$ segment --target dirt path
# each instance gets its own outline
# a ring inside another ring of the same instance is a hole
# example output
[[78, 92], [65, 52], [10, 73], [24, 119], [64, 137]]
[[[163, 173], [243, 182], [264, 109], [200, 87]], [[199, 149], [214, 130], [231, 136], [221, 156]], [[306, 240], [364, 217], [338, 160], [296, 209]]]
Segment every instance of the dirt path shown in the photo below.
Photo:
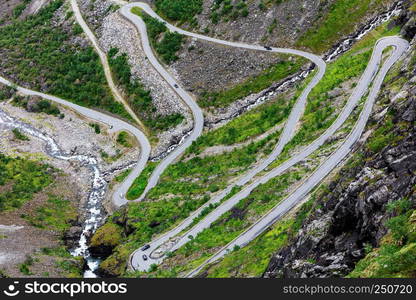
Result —
[[132, 117], [140, 126], [143, 131], [148, 135], [147, 129], [142, 122], [131, 108], [126, 100], [118, 89], [114, 81], [109, 64], [107, 59], [107, 55], [101, 49], [97, 40], [95, 36], [88, 26], [83, 18], [76, 0], [70, 0], [71, 6], [75, 17], [78, 23], [81, 27], [86, 35], [93, 45], [100, 58], [102, 65], [104, 69], [106, 79], [114, 97], [117, 101], [123, 104], [125, 108]]

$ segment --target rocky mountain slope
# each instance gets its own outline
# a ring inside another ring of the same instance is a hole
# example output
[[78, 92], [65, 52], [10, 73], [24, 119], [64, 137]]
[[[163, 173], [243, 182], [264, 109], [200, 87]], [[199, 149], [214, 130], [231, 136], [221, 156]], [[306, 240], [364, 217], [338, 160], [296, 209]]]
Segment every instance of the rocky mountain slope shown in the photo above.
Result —
[[[305, 47], [316, 52], [324, 52], [343, 36], [353, 32], [373, 17], [382, 11], [388, 9], [396, 1], [384, 0], [371, 1], [367, 0], [362, 1], [350, 0], [330, 0], [326, 1], [312, 0], [285, 0], [281, 1], [267, 0], [246, 1], [232, 0], [207, 0], [203, 1], [195, 0], [189, 1], [189, 7], [195, 8], [186, 10], [187, 14], [179, 13], [181, 5], [173, 5], [174, 1], [166, 0], [152, 0], [151, 2], [165, 15], [169, 16], [186, 27], [190, 29], [224, 39], [244, 41], [250, 43], [258, 43], [279, 46], [296, 46]], [[343, 18], [347, 14], [350, 18]]]
[[[405, 8], [400, 15], [370, 31], [327, 65], [326, 74], [309, 95], [306, 107], [292, 140], [285, 146], [281, 154], [264, 172], [282, 164], [325, 131], [339, 115], [366, 67], [377, 39], [387, 35], [400, 35], [412, 42], [409, 52], [388, 74], [365, 132], [349, 157], [289, 214], [243, 248], [236, 247], [221, 260], [204, 268], [199, 277], [411, 277], [416, 276], [416, 196], [416, 127], [416, 72], [416, 3], [408, 0], [400, 4]], [[159, 184], [148, 193], [143, 201], [130, 203], [108, 214], [105, 222], [94, 235], [86, 234], [90, 252], [101, 260], [99, 272], [102, 277], [182, 277], [232, 240], [288, 195], [344, 141], [362, 110], [363, 99], [348, 119], [322, 147], [278, 176], [259, 186], [232, 208], [181, 248], [168, 254], [165, 261], [147, 272], [131, 272], [127, 263], [132, 252], [173, 227], [261, 163], [273, 150], [294, 104], [313, 74], [296, 77], [313, 66], [305, 60], [294, 56], [237, 49], [181, 37], [172, 45], [172, 33], [167, 32], [163, 24], [146, 19], [152, 45], [159, 59], [205, 111], [205, 131], [160, 177]], [[85, 217], [86, 202], [91, 190], [91, 175], [83, 164], [46, 156], [43, 143], [0, 124], [0, 172], [12, 177], [12, 163], [32, 164], [45, 169], [45, 185], [30, 197], [7, 200], [15, 183], [14, 179], [0, 180], [0, 276], [80, 276], [83, 262], [70, 256], [67, 250], [77, 246]], [[0, 73], [21, 85], [63, 97], [80, 104], [129, 118], [128, 114], [112, 97], [100, 62], [90, 42], [76, 21], [67, 0], [12, 0], [0, 4]], [[254, 0], [149, 0], [157, 12], [172, 23], [189, 30], [229, 40], [302, 49], [323, 55], [358, 28], [363, 29], [373, 17], [396, 6], [397, 0]], [[118, 88], [150, 130], [153, 157], [158, 156], [193, 128], [193, 122], [189, 109], [152, 66], [143, 52], [139, 32], [117, 12], [120, 2], [87, 0], [77, 0], [81, 12], [106, 54]], [[95, 157], [104, 182], [103, 189], [107, 205], [116, 186], [125, 179], [139, 154], [138, 145], [126, 135], [121, 140], [120, 133], [111, 133], [106, 125], [93, 122], [64, 107], [48, 103], [39, 98], [16, 95], [14, 89], [0, 86], [0, 109], [49, 135], [68, 153]], [[157, 162], [151, 161], [125, 197], [133, 199], [140, 195]], [[217, 203], [204, 209], [196, 219], [201, 219], [216, 208]], [[279, 84], [294, 77], [300, 78], [280, 89]], [[244, 187], [235, 186], [224, 199], [230, 197]], [[31, 236], [43, 234], [42, 238], [35, 242]]]
[[[301, 229], [288, 245], [274, 255], [264, 275], [266, 277], [326, 277], [339, 276], [366, 277], [416, 277], [415, 257], [416, 175], [416, 129], [415, 125], [416, 115], [416, 71], [416, 40], [414, 39], [408, 56], [386, 81], [377, 108], [360, 145], [354, 149], [354, 154], [328, 184], [325, 192], [321, 192], [313, 205], [311, 214], [304, 222]], [[414, 14], [402, 15], [405, 24], [402, 33], [409, 38], [415, 35]]]
[[[182, 42], [174, 60], [165, 64], [178, 81], [182, 85], [200, 102], [212, 122], [226, 118], [230, 119], [241, 107], [248, 105], [246, 99], [251, 94], [259, 94], [273, 83], [267, 81], [258, 83], [255, 90], [248, 90], [238, 97], [232, 97], [223, 103], [219, 101], [212, 101], [209, 93], [229, 91], [252, 80], [270, 73], [272, 68], [278, 66], [281, 62], [286, 63], [295, 58], [264, 53], [260, 54], [253, 51], [243, 50], [219, 46], [211, 43], [198, 41], [182, 37]], [[192, 128], [193, 122], [188, 109], [176, 94], [154, 69], [146, 59], [142, 52], [140, 36], [133, 26], [116, 12], [117, 5], [109, 1], [101, 1], [79, 0], [78, 3], [87, 22], [95, 32], [104, 51], [108, 53], [113, 48], [118, 48], [120, 54], [126, 53], [131, 71], [132, 79], [141, 82], [145, 89], [149, 91], [154, 107], [153, 111], [145, 113], [155, 119], [160, 115], [164, 116], [174, 113], [178, 113], [184, 116], [184, 122], [171, 127], [164, 131], [157, 132], [158, 142], [152, 150], [152, 156], [156, 156], [162, 152], [169, 146], [175, 143], [187, 132]], [[280, 76], [278, 81], [299, 71], [300, 66], [305, 62], [299, 60], [290, 67], [282, 66], [288, 70]], [[162, 42], [164, 34], [157, 36], [156, 42]], [[208, 107], [213, 108], [213, 113], [209, 112]], [[221, 109], [215, 109], [218, 105]]]
[[[83, 260], [72, 256], [69, 251], [78, 245], [83, 223], [87, 217], [88, 200], [91, 192], [92, 172], [84, 163], [73, 160], [65, 160], [50, 156], [48, 146], [40, 139], [16, 129], [12, 130], [4, 120], [1, 115], [0, 121], [0, 276], [23, 277], [27, 276], [40, 277], [82, 277]], [[63, 151], [71, 155], [84, 155], [96, 158], [102, 172], [106, 174], [105, 179], [111, 183], [109, 189], [118, 184], [117, 176], [119, 172], [113, 170], [124, 169], [126, 165], [135, 161], [139, 151], [134, 142], [129, 148], [117, 142], [117, 134], [110, 133], [107, 125], [89, 120], [67, 108], [37, 97], [25, 97], [11, 88], [0, 85], [0, 112], [26, 123], [52, 138]]]

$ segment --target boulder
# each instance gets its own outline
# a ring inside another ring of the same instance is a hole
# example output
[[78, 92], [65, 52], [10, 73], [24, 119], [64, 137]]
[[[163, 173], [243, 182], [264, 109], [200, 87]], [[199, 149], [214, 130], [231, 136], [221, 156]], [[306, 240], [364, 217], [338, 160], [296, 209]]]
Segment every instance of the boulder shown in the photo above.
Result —
[[78, 246], [79, 240], [83, 230], [82, 227], [78, 226], [72, 226], [68, 231], [64, 233], [64, 237], [63, 238], [65, 245], [70, 249], [72, 249]]

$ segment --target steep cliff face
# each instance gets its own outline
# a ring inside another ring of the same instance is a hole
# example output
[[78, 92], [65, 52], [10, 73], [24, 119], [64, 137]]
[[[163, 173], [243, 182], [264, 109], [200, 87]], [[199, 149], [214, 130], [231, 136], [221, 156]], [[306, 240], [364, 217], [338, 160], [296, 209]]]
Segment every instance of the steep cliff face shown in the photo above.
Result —
[[[367, 127], [367, 131], [352, 157], [329, 184], [327, 192], [321, 193], [314, 205], [313, 213], [303, 224], [302, 228], [290, 243], [273, 256], [263, 277], [329, 277], [338, 276], [369, 277], [374, 276], [393, 277], [412, 276], [416, 274], [415, 228], [416, 214], [414, 210], [416, 206], [416, 102], [415, 38], [411, 49], [401, 64], [387, 79], [374, 114]], [[409, 37], [414, 36], [414, 17], [408, 13], [402, 35]]]

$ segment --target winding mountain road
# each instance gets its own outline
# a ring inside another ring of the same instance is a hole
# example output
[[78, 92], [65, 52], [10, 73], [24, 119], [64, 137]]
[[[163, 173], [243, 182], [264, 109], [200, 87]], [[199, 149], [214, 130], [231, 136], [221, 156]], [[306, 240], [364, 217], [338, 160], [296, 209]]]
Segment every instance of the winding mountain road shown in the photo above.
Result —
[[[76, 0], [70, 0], [71, 6], [75, 16], [76, 20], [83, 30], [93, 45], [96, 51], [99, 56], [101, 63], [103, 67], [106, 79], [114, 97], [118, 102], [122, 103], [125, 108], [135, 121], [140, 125], [143, 130], [147, 130], [145, 126], [131, 108], [129, 104], [121, 94], [116, 85], [113, 79], [110, 67], [108, 61], [107, 56], [101, 49], [97, 40], [95, 36], [88, 26], [83, 18]], [[138, 142], [141, 143], [141, 141]]]
[[[175, 88], [175, 79], [167, 72], [154, 55], [149, 42], [145, 23], [139, 16], [131, 12], [132, 8], [137, 7], [149, 15], [165, 23], [167, 27], [170, 31], [177, 32], [183, 35], [227, 46], [253, 50], [296, 55], [301, 56], [311, 61], [318, 67], [318, 71], [296, 102], [286, 123], [278, 143], [270, 155], [256, 167], [239, 180], [233, 185], [228, 187], [220, 196], [206, 204], [192, 215], [199, 214], [200, 210], [208, 205], [219, 201], [224, 198], [235, 185], [243, 185], [250, 181], [253, 177], [268, 166], [272, 162], [276, 159], [292, 136], [295, 130], [297, 124], [303, 112], [307, 98], [311, 90], [321, 79], [325, 73], [326, 68], [326, 64], [323, 59], [316, 55], [295, 49], [277, 48], [272, 48], [269, 50], [262, 46], [242, 43], [231, 42], [217, 39], [186, 31], [172, 25], [168, 23], [156, 14], [148, 4], [137, 2], [125, 5], [120, 10], [121, 15], [134, 24], [140, 33], [144, 51], [149, 60], [154, 67], [171, 86], [192, 110], [195, 124], [191, 135], [178, 147], [165, 158], [156, 168], [148, 180], [148, 184], [142, 194], [137, 201], [142, 200], [150, 189], [156, 186], [163, 171], [183, 153], [202, 133], [204, 121], [202, 111], [191, 96], [181, 87]], [[188, 226], [187, 221], [180, 226]]]
[[[187, 36], [233, 47], [298, 55], [309, 59], [318, 66], [318, 71], [297, 101], [286, 123], [277, 145], [271, 155], [258, 166], [238, 180], [236, 184], [229, 187], [217, 196], [197, 210], [175, 228], [149, 243], [146, 250], [139, 249], [132, 253], [129, 263], [134, 270], [147, 271], [152, 264], [158, 264], [162, 262], [167, 251], [173, 251], [179, 248], [189, 241], [189, 236], [195, 236], [210, 225], [222, 215], [251, 193], [256, 187], [281, 174], [289, 168], [307, 157], [325, 143], [325, 141], [335, 133], [347, 119], [360, 100], [364, 96], [372, 82], [374, 83], [365, 106], [371, 105], [370, 112], [375, 98], [380, 88], [377, 83], [382, 80], [389, 69], [407, 47], [406, 41], [396, 37], [381, 39], [375, 46], [371, 60], [343, 110], [333, 124], [317, 139], [309, 145], [300, 153], [269, 172], [220, 205], [192, 228], [178, 237], [207, 206], [211, 204], [220, 202], [231, 190], [233, 186], [246, 184], [276, 159], [293, 135], [296, 126], [303, 112], [307, 97], [312, 89], [321, 79], [325, 73], [326, 64], [320, 57], [303, 51], [281, 48], [273, 48], [267, 49], [262, 46], [220, 40], [183, 30], [165, 22], [145, 3], [132, 3], [122, 7], [119, 13], [135, 24], [142, 34], [142, 40], [147, 40], [145, 25], [141, 18], [130, 11], [134, 7], [138, 7], [151, 16], [160, 20], [171, 30]], [[256, 237], [278, 218], [289, 210], [297, 203], [323, 178], [328, 174], [327, 170], [332, 170], [345, 156], [349, 151], [351, 145], [357, 140], [363, 129], [359, 133], [351, 134], [341, 148], [332, 156], [328, 163], [323, 165], [287, 199], [229, 245], [205, 263], [201, 267], [223, 256], [227, 250], [237, 245], [243, 246]], [[177, 153], [172, 155], [172, 159], [161, 168], [159, 172], [153, 173], [145, 193], [156, 185], [161, 173], [172, 162], [185, 150], [190, 143], [177, 148]], [[396, 50], [380, 71], [380, 75], [373, 81], [378, 70], [383, 50], [389, 46], [394, 46]], [[368, 118], [367, 114], [361, 114], [357, 127], [367, 122]], [[156, 250], [163, 245], [163, 251]], [[194, 275], [200, 268], [189, 274]], [[148, 259], [143, 259], [145, 254]], [[150, 45], [148, 50], [144, 49], [151, 52]]]
[[[30, 96], [38, 96], [43, 98], [68, 107], [88, 118], [106, 124], [110, 126], [110, 133], [114, 133], [120, 131], [127, 131], [134, 135], [137, 140], [141, 141], [140, 155], [138, 159], [138, 162], [131, 172], [126, 180], [121, 184], [128, 189], [130, 185], [127, 185], [140, 175], [147, 163], [149, 156], [150, 156], [151, 146], [143, 132], [136, 127], [126, 122], [114, 117], [73, 103], [58, 97], [35, 91], [22, 87], [17, 86], [8, 80], [0, 76], [0, 82], [8, 86], [16, 88], [18, 92]], [[126, 203], [123, 201], [119, 202], [118, 199], [122, 200], [121, 198], [117, 198], [114, 204], [118, 207]]]
[[[99, 57], [105, 73], [105, 77], [115, 99], [122, 104], [135, 121], [139, 124], [142, 129], [146, 131], [146, 128], [122, 95], [116, 85], [113, 79], [111, 70], [108, 61], [106, 53], [101, 49], [95, 36], [83, 18], [77, 2], [77, 0], [70, 0], [71, 6], [76, 20], [94, 47]], [[146, 154], [147, 158], [142, 156], [137, 167], [135, 167], [129, 176], [121, 183], [113, 194], [113, 204], [115, 207], [119, 207], [129, 202], [128, 201], [125, 196], [136, 178], [138, 177], [149, 159], [150, 152]], [[146, 147], [150, 144], [145, 133], [136, 137], [141, 149]], [[145, 158], [147, 162], [144, 162]]]
[[[130, 11], [132, 7], [145, 5], [141, 3], [132, 3], [122, 7], [119, 11], [124, 17], [135, 25], [140, 34], [143, 49], [149, 61], [157, 71], [186, 104], [190, 109], [192, 113], [194, 121], [193, 129], [191, 133], [181, 145], [180, 145], [160, 162], [152, 173], [149, 179], [146, 187], [141, 196], [134, 201], [141, 201], [145, 196], [149, 190], [156, 186], [162, 173], [172, 163], [202, 134], [204, 122], [203, 112], [194, 99], [181, 87], [177, 83], [171, 74], [163, 67], [155, 56], [151, 47], [148, 36], [146, 26], [142, 19]], [[147, 5], [144, 6], [151, 10]]]
[[[258, 236], [293, 208], [298, 203], [331, 172], [351, 151], [354, 145], [360, 138], [365, 128], [367, 122], [371, 114], [373, 106], [387, 73], [393, 65], [403, 54], [408, 49], [409, 45], [407, 41], [397, 37], [387, 37], [379, 40], [374, 48], [373, 55], [368, 67], [378, 69], [382, 59], [383, 51], [390, 46], [394, 46], [394, 51], [384, 63], [378, 73], [374, 80], [363, 109], [355, 126], [344, 142], [329, 158], [324, 161], [312, 175], [307, 178], [305, 182], [290, 195], [249, 228], [230, 243], [220, 250], [198, 267], [189, 273], [186, 277], [192, 277], [198, 274], [207, 265], [220, 259], [236, 246], [243, 247]], [[275, 176], [273, 173], [268, 173], [262, 179], [267, 180]], [[363, 76], [360, 82], [366, 81], [371, 78]]]
[[[293, 135], [297, 124], [304, 110], [307, 98], [313, 87], [317, 85], [325, 73], [326, 63], [319, 56], [295, 49], [275, 48], [267, 49], [263, 46], [224, 41], [185, 31], [170, 24], [166, 23], [169, 30], [188, 36], [232, 47], [297, 55], [307, 58], [317, 66], [316, 74], [297, 100], [286, 123], [278, 143], [270, 156], [258, 166], [239, 179], [235, 185], [231, 186], [193, 213], [178, 226], [150, 243], [148, 249], [135, 251], [130, 258], [130, 265], [133, 269], [145, 271], [153, 264], [162, 263], [166, 251], [174, 251], [189, 241], [188, 235], [195, 236], [209, 226], [241, 200], [248, 196], [256, 187], [281, 174], [289, 168], [307, 157], [325, 143], [342, 125], [371, 86], [365, 105], [354, 128], [341, 146], [303, 182], [300, 187], [233, 241], [188, 275], [190, 277], [194, 276], [206, 265], [219, 259], [235, 246], [244, 246], [260, 234], [303, 199], [334, 167], [342, 161], [362, 134], [383, 81], [388, 71], [408, 47], [408, 42], [398, 37], [388, 37], [379, 40], [374, 48], [373, 54], [365, 71], [343, 110], [333, 124], [317, 139], [299, 153], [261, 177], [250, 183], [254, 177], [276, 159]], [[140, 201], [150, 189], [155, 186], [164, 170], [181, 155], [202, 132], [204, 123], [202, 111], [191, 96], [181, 87], [176, 87], [176, 81], [159, 62], [151, 49], [145, 25], [142, 19], [130, 11], [134, 7], [139, 7], [151, 16], [163, 21], [146, 3], [130, 3], [120, 8], [120, 13], [137, 27], [140, 33], [144, 51], [153, 66], [191, 109], [194, 119], [194, 128], [189, 137], [160, 163], [151, 175], [144, 193], [135, 201]], [[111, 127], [110, 132], [125, 130], [133, 134], [142, 146], [138, 163], [114, 194], [113, 201], [116, 206], [121, 206], [127, 202], [124, 196], [136, 177], [140, 175], [149, 158], [151, 147], [146, 136], [136, 127], [116, 118], [76, 104], [60, 98], [21, 87], [16, 89], [23, 94], [38, 96], [69, 107], [88, 118], [107, 124]], [[106, 73], [106, 77], [115, 98], [128, 106], [114, 84], [106, 56], [99, 47], [93, 34], [84, 21], [75, 0], [70, 1], [78, 21], [98, 52]], [[187, 228], [206, 206], [212, 203], [218, 203], [230, 192], [233, 186], [246, 184], [250, 184], [226, 201], [220, 204], [217, 208], [184, 234], [177, 236]], [[383, 50], [391, 46], [395, 48], [387, 60], [382, 62]], [[156, 250], [161, 246], [172, 241], [172, 237], [176, 239], [168, 248], [158, 255]], [[16, 86], [5, 78], [0, 77], [0, 82], [9, 86]], [[148, 259], [144, 260], [142, 255], [148, 255]]]

